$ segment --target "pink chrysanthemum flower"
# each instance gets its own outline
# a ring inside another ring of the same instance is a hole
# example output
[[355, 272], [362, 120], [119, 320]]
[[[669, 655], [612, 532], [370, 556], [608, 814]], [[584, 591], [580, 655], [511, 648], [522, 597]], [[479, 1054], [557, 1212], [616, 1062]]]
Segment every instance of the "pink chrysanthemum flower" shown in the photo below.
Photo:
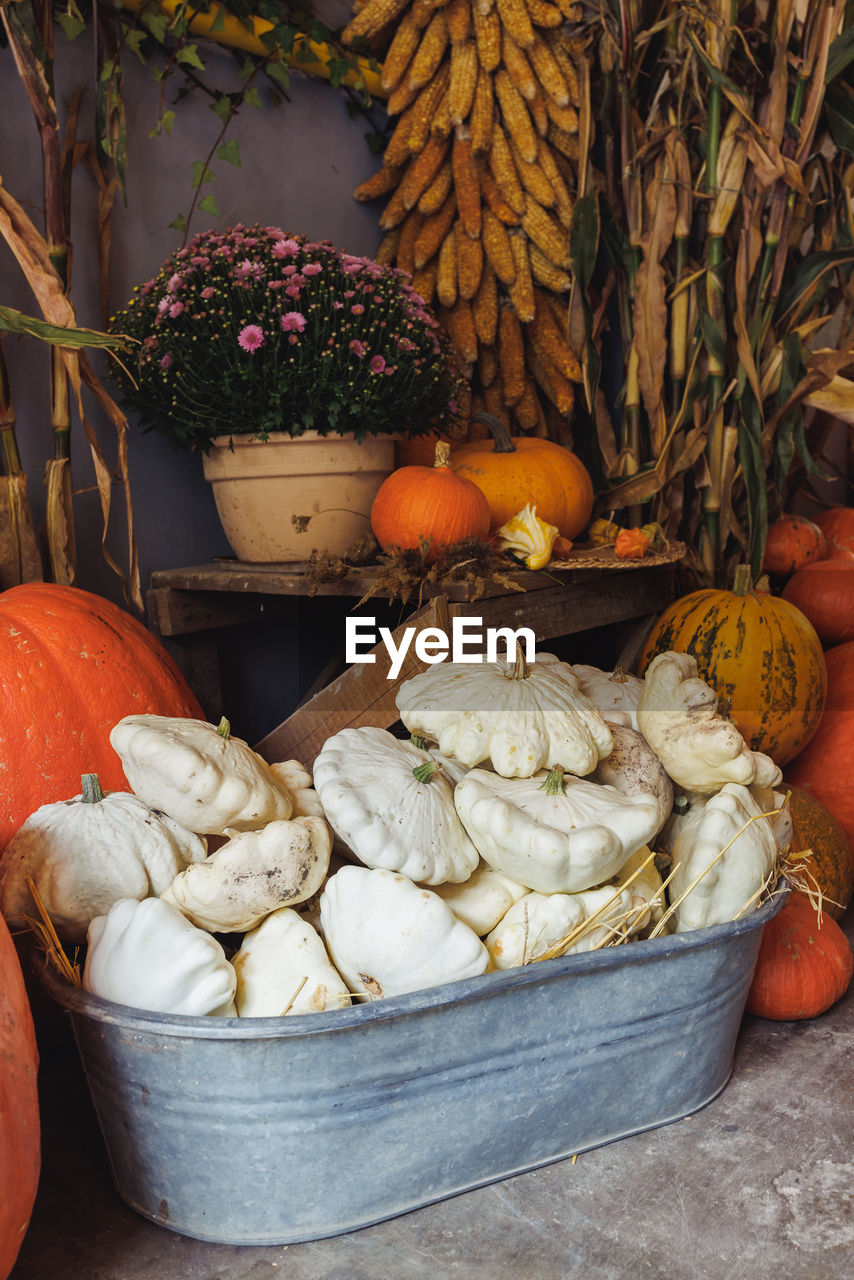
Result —
[[363, 342], [354, 339], [350, 341], [349, 348], [356, 356], [360, 358], [364, 356], [365, 352], [365, 347]]
[[362, 304], [354, 304], [351, 308], [351, 313], [358, 316], [364, 314], [365, 309]]
[[173, 303], [169, 309], [169, 314], [171, 318], [176, 318], [182, 314], [184, 310], [184, 304], [179, 301]]
[[303, 332], [306, 326], [306, 318], [301, 312], [295, 311], [291, 311], [283, 314], [281, 318], [281, 327], [284, 332], [294, 331], [299, 333]]
[[370, 365], [370, 369], [372, 373], [382, 373], [386, 366], [385, 358], [381, 355], [377, 354], [371, 358]]
[[278, 259], [292, 256], [299, 252], [300, 245], [295, 240], [284, 238], [276, 241], [273, 245], [271, 250], [272, 256]]
[[245, 351], [249, 353], [253, 353], [259, 349], [264, 343], [264, 337], [263, 330], [257, 325], [250, 324], [244, 327], [238, 336], [238, 344]]
[[165, 371], [171, 367], [173, 363], [173, 358], [168, 352], [160, 359], [160, 368]]
[[209, 299], [214, 296], [214, 289], [210, 286], [206, 286], [201, 292], [201, 298], [205, 299]]

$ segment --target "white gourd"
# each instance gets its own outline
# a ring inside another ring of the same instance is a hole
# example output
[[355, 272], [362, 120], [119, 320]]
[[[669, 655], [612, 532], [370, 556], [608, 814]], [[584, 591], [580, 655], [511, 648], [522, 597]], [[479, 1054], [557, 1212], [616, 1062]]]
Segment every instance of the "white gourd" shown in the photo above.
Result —
[[0, 910], [10, 924], [21, 928], [36, 909], [26, 881], [32, 879], [62, 941], [83, 942], [90, 920], [107, 912], [114, 902], [123, 898], [140, 899], [161, 893], [183, 869], [206, 858], [207, 842], [128, 792], [102, 792], [96, 775], [84, 775], [82, 794], [69, 800], [43, 805], [24, 822], [6, 848], [0, 868]]
[[409, 732], [437, 743], [440, 751], [470, 768], [489, 761], [496, 772], [505, 777], [529, 777], [542, 768], [560, 765], [567, 771], [583, 777], [612, 749], [611, 733], [596, 705], [581, 690], [571, 667], [547, 652], [538, 654], [535, 662], [528, 667], [519, 651], [517, 662], [439, 663], [403, 682], [395, 700], [401, 719]]
[[329, 879], [321, 897], [320, 914], [323, 937], [333, 963], [352, 992], [362, 992], [374, 999], [396, 995], [479, 975], [486, 971], [489, 958], [483, 942], [433, 891], [417, 885], [403, 875], [385, 870], [346, 866]]
[[613, 876], [633, 853], [651, 839], [659, 823], [659, 801], [653, 794], [623, 795], [613, 787], [567, 775], [558, 769], [526, 779], [507, 779], [475, 768], [456, 787], [454, 800], [463, 823], [484, 860], [495, 869], [515, 881], [541, 893], [573, 893], [598, 885]]
[[594, 771], [588, 776], [588, 780], [612, 786], [625, 795], [645, 794], [654, 796], [658, 805], [658, 830], [665, 825], [673, 809], [674, 793], [672, 782], [658, 758], [639, 731], [627, 725], [610, 724], [613, 741], [613, 751], [601, 760]]
[[308, 921], [292, 908], [284, 907], [272, 913], [255, 929], [246, 934], [232, 962], [237, 977], [236, 1004], [239, 1017], [272, 1017], [308, 1014], [346, 1007], [351, 1003], [349, 990], [333, 966], [322, 940]]
[[572, 669], [578, 680], [582, 691], [594, 702], [609, 725], [618, 724], [638, 729], [636, 713], [643, 685], [643, 680], [619, 668], [609, 671], [585, 664], [572, 664]]
[[484, 937], [503, 917], [512, 905], [528, 892], [527, 888], [496, 871], [482, 859], [468, 880], [460, 884], [447, 884], [435, 886], [434, 892], [445, 901], [457, 917], [470, 927], [480, 937]]
[[493, 966], [498, 969], [514, 968], [534, 961], [572, 933], [577, 927], [601, 910], [602, 914], [592, 927], [567, 947], [565, 954], [592, 950], [606, 942], [614, 935], [608, 924], [623, 918], [632, 906], [630, 892], [607, 886], [573, 894], [559, 893], [548, 895], [533, 892], [520, 899], [486, 938], [486, 944]]
[[234, 1001], [237, 977], [220, 943], [208, 933], [192, 925], [177, 909], [159, 898], [122, 899], [114, 903], [106, 915], [96, 917], [89, 926], [87, 954], [83, 974], [83, 988], [92, 994], [126, 1006], [163, 1013], [193, 1016], [237, 1016]]
[[130, 715], [119, 721], [110, 733], [110, 741], [120, 758], [132, 792], [189, 829], [204, 834], [224, 834], [226, 829], [249, 830], [260, 828], [270, 821], [289, 818], [293, 810], [292, 795], [265, 760], [242, 740], [231, 736], [228, 722], [223, 718], [219, 727], [199, 720], [151, 715]]
[[478, 863], [478, 854], [460, 822], [454, 806], [452, 787], [428, 752], [375, 726], [341, 730], [326, 741], [314, 764], [314, 784], [329, 822], [344, 843], [365, 866], [400, 872], [412, 880], [429, 885], [467, 880]]

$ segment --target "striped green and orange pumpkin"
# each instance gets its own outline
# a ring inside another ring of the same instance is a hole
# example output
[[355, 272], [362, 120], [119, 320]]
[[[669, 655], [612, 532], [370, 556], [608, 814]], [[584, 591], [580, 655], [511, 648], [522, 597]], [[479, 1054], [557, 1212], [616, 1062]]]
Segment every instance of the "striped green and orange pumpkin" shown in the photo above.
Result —
[[812, 625], [796, 607], [775, 596], [753, 593], [748, 566], [738, 566], [733, 589], [705, 588], [680, 597], [659, 616], [649, 635], [638, 667], [641, 676], [654, 656], [668, 650], [691, 653], [697, 662], [700, 675], [713, 687], [749, 745], [770, 755], [781, 766], [803, 749], [818, 728], [826, 700], [827, 674], [821, 643]]

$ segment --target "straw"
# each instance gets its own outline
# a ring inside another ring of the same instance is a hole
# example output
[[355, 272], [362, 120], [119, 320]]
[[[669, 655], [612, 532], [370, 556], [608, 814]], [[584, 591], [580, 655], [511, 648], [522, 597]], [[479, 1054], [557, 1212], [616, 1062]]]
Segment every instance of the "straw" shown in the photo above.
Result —
[[47, 958], [66, 981], [78, 987], [82, 986], [82, 978], [76, 949], [73, 962], [67, 956], [36, 885], [32, 878], [28, 877], [26, 882], [40, 918], [36, 920], [28, 916], [23, 917], [35, 935]]

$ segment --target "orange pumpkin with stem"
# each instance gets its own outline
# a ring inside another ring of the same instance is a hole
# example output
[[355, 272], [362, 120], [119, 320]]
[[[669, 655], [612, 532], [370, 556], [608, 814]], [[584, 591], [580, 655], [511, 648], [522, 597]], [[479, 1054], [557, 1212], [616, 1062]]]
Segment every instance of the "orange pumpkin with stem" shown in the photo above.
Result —
[[500, 528], [528, 504], [535, 506], [539, 518], [557, 527], [561, 536], [571, 541], [577, 538], [590, 520], [594, 499], [592, 480], [582, 462], [569, 450], [550, 440], [532, 436], [512, 437], [501, 422], [491, 414], [478, 413], [473, 420], [486, 422], [493, 439], [469, 441], [452, 448], [451, 459], [453, 469], [479, 487], [489, 502], [492, 530]]
[[424, 558], [430, 563], [441, 557], [451, 545], [470, 538], [486, 539], [490, 530], [490, 512], [486, 499], [477, 486], [455, 472], [450, 465], [450, 444], [439, 440], [435, 448], [435, 459], [432, 467], [417, 465], [405, 466], [391, 473], [380, 486], [371, 509], [371, 525], [378, 544], [384, 550], [419, 550], [425, 542], [430, 543]]

